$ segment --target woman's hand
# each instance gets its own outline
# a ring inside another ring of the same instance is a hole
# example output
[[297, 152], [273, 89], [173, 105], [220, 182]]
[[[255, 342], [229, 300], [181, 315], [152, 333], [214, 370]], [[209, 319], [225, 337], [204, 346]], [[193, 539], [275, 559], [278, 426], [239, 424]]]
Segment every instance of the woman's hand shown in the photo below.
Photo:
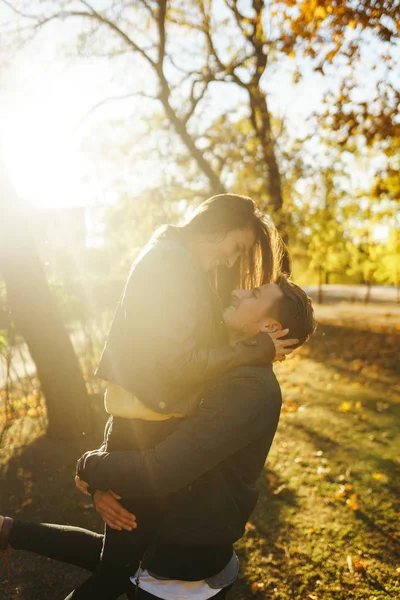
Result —
[[121, 506], [118, 500], [120, 497], [110, 490], [107, 492], [96, 490], [93, 497], [96, 510], [101, 516], [105, 523], [111, 528], [117, 530], [123, 530], [131, 531], [137, 527], [136, 518], [134, 515]]
[[290, 346], [297, 344], [299, 340], [295, 339], [279, 339], [285, 336], [289, 333], [289, 329], [285, 329], [274, 332], [268, 334], [273, 341], [275, 348], [276, 354], [273, 362], [281, 362], [285, 360], [286, 356], [290, 354], [294, 350]]
[[88, 486], [89, 487], [88, 483], [87, 483], [79, 478], [78, 476], [75, 476], [75, 484], [78, 490], [84, 494], [90, 496], [90, 494], [87, 490]]

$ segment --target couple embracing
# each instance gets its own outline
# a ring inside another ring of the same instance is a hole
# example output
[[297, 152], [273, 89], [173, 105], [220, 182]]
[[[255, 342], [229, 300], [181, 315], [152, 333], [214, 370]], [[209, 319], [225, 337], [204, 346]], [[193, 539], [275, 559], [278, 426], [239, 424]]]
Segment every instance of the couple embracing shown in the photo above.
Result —
[[8, 547], [30, 551], [85, 568], [92, 573], [66, 600], [133, 598], [175, 600], [226, 598], [238, 574], [238, 560], [232, 546], [241, 536], [257, 501], [256, 481], [262, 470], [277, 428], [281, 405], [281, 392], [271, 364], [308, 340], [315, 327], [311, 303], [305, 292], [281, 273], [282, 243], [272, 223], [261, 215], [251, 198], [223, 193], [204, 202], [184, 227], [167, 226], [157, 231], [134, 263], [116, 311], [96, 374], [108, 382], [104, 405], [110, 414], [101, 448], [84, 454], [77, 462], [76, 484], [81, 493], [90, 494], [105, 523], [104, 535], [75, 527], [20, 521], [0, 516], [0, 552]]

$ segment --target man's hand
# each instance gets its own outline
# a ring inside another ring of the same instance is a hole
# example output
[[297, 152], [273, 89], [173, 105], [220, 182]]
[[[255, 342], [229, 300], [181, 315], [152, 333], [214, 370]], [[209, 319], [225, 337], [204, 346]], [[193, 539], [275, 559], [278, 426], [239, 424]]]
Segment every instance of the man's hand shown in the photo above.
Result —
[[113, 529], [118, 530], [125, 530], [130, 531], [137, 528], [136, 517], [124, 508], [121, 505], [117, 500], [121, 498], [110, 490], [107, 492], [96, 490], [93, 497], [96, 510], [97, 510], [106, 524]]
[[275, 348], [276, 354], [273, 362], [280, 362], [285, 360], [286, 356], [290, 354], [294, 349], [289, 347], [296, 344], [300, 341], [296, 339], [287, 339], [281, 340], [280, 338], [284, 337], [289, 333], [289, 329], [284, 329], [276, 332], [268, 333], [273, 341]]
[[84, 494], [90, 496], [90, 494], [87, 490], [88, 486], [89, 487], [88, 483], [87, 483], [79, 478], [77, 475], [75, 478], [75, 484], [78, 490]]

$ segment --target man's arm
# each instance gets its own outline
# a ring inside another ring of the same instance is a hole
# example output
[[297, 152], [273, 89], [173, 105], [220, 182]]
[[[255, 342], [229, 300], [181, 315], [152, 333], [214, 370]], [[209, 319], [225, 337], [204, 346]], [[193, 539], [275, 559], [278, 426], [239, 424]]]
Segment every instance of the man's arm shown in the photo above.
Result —
[[269, 394], [256, 376], [239, 376], [220, 384], [205, 396], [194, 416], [184, 421], [173, 433], [154, 448], [140, 452], [113, 452], [109, 453], [96, 451], [86, 453], [78, 460], [77, 473], [80, 478], [89, 483], [91, 488], [103, 490], [111, 489], [123, 497], [135, 498], [144, 497], [165, 497], [183, 488], [227, 458], [262, 435], [270, 435], [272, 441], [279, 419], [281, 400], [279, 389], [274, 383]]

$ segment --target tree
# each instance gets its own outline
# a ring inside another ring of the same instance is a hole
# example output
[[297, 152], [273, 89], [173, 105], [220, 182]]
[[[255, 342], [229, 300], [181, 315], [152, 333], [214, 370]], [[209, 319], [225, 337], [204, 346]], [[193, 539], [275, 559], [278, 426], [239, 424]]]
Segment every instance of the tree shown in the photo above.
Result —
[[[80, 29], [75, 38], [77, 51], [89, 56], [120, 60], [123, 56], [129, 87], [120, 99], [128, 101], [143, 96], [157, 117], [155, 126], [169, 135], [167, 147], [176, 168], [186, 169], [187, 186], [198, 192], [195, 198], [235, 187], [238, 192], [242, 186], [271, 214], [285, 238], [291, 226], [293, 203], [289, 197], [282, 160], [282, 130], [271, 112], [272, 74], [284, 60], [292, 59], [294, 84], [298, 83], [309, 68], [323, 75], [334, 72], [339, 84], [330, 87], [325, 96], [325, 109], [321, 109], [315, 122], [318, 135], [323, 129], [331, 135], [332, 144], [345, 146], [352, 136], [374, 132], [373, 139], [382, 142], [395, 131], [398, 99], [393, 73], [396, 63], [393, 59], [399, 32], [397, 0], [362, 0], [358, 4], [350, 0], [330, 2], [326, 0], [281, 0], [277, 2], [224, 0], [138, 0], [132, 2], [107, 0], [97, 3], [81, 0], [46, 1], [22, 0], [17, 11], [25, 31], [37, 31], [48, 24], [69, 20], [79, 20]], [[364, 85], [358, 76], [366, 50], [373, 41], [377, 56], [374, 66], [385, 65], [386, 73], [375, 76], [377, 93], [370, 107], [368, 95], [358, 94]], [[151, 78], [131, 76], [141, 72], [151, 73]], [[293, 146], [298, 154], [305, 151], [301, 143]], [[235, 103], [221, 102], [231, 96], [235, 99]], [[116, 98], [105, 98], [97, 107]]]
[[0, 271], [5, 281], [7, 293], [7, 307], [16, 325], [17, 330], [25, 340], [37, 369], [37, 373], [46, 402], [48, 414], [48, 435], [55, 438], [74, 438], [90, 432], [90, 415], [89, 400], [79, 363], [66, 330], [63, 324], [54, 298], [49, 289], [28, 224], [27, 209], [17, 197], [7, 176], [4, 162], [0, 161]]

